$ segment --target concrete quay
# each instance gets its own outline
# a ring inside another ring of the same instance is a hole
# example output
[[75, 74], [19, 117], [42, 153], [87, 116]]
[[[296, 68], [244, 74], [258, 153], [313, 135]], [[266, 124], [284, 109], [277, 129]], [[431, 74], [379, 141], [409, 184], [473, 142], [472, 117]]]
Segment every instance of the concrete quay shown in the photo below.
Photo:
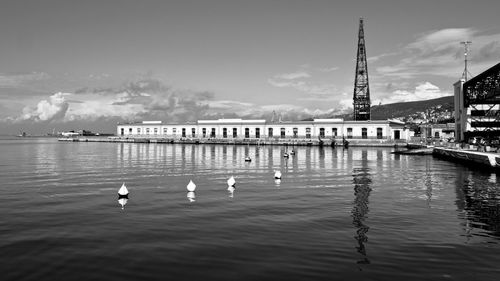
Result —
[[500, 154], [496, 152], [486, 151], [478, 151], [474, 149], [474, 147], [468, 149], [464, 149], [453, 147], [435, 147], [433, 150], [433, 156], [457, 162], [468, 164], [479, 164], [481, 167], [496, 170], [500, 170]]
[[[107, 137], [94, 137], [78, 136], [80, 137], [59, 138], [58, 141], [83, 142], [108, 142], [131, 143], [159, 143], [182, 144], [211, 144], [234, 145], [277, 145], [300, 146], [342, 146], [342, 139], [330, 140], [332, 139], [305, 139], [283, 138], [248, 138], [244, 139], [218, 138], [153, 138]], [[407, 145], [407, 143], [403, 141], [397, 141], [385, 139], [348, 139], [349, 145], [351, 147], [402, 147]]]

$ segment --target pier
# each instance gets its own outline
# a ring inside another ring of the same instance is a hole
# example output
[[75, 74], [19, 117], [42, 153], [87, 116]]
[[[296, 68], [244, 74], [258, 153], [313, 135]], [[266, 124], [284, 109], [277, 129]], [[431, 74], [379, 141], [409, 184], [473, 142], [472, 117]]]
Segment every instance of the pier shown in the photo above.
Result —
[[[210, 144], [233, 145], [272, 145], [295, 146], [323, 146], [342, 147], [342, 139], [325, 139], [279, 138], [244, 138], [240, 139], [224, 138], [176, 138], [154, 137], [147, 138], [143, 137], [92, 137], [80, 136], [78, 137], [59, 138], [58, 141], [81, 142], [107, 142], [130, 143], [153, 143], [176, 144]], [[401, 140], [375, 139], [347, 139], [349, 146], [358, 147], [404, 147], [407, 145], [406, 141]]]
[[469, 164], [478, 164], [482, 166], [482, 167], [500, 170], [500, 153], [494, 152], [472, 150], [472, 149], [451, 148], [443, 147], [435, 147], [433, 150], [433, 155], [436, 157], [458, 162]]

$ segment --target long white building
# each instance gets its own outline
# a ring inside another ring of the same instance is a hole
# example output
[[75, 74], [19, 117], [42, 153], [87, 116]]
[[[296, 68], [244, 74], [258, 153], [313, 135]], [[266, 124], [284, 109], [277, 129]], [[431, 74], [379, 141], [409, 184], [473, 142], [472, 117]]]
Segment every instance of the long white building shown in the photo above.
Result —
[[272, 123], [261, 119], [246, 120], [242, 119], [219, 119], [217, 120], [199, 120], [195, 123], [175, 124], [165, 124], [160, 121], [145, 121], [137, 123], [119, 124], [117, 128], [117, 136], [127, 138], [161, 138], [178, 139], [182, 138], [197, 139], [267, 139], [336, 139], [342, 138], [353, 139], [408, 141], [412, 134], [401, 121], [394, 120], [345, 121], [341, 119], [315, 119], [311, 121], [303, 121]]

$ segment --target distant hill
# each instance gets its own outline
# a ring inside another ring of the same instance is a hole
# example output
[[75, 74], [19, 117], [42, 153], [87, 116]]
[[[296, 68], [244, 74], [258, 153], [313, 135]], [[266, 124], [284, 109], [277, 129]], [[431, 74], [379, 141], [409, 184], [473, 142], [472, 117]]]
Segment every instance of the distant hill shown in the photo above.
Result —
[[[438, 121], [448, 119], [452, 117], [451, 115], [454, 109], [454, 96], [448, 96], [439, 98], [421, 101], [405, 102], [389, 104], [377, 105], [371, 107], [371, 120], [384, 120], [394, 118], [406, 121], [410, 121], [418, 119], [433, 119], [434, 121]], [[335, 118], [343, 118], [346, 120], [353, 120], [353, 113], [335, 116]]]

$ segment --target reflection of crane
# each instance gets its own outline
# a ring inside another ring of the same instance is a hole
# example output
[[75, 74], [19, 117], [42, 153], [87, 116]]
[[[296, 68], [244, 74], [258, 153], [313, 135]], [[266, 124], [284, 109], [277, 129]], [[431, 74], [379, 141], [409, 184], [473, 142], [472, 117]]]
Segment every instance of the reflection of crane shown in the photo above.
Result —
[[[370, 169], [366, 167], [354, 168], [353, 171], [354, 195], [355, 195], [354, 204], [352, 211], [353, 224], [356, 228], [356, 234], [355, 238], [358, 243], [357, 251], [364, 257], [356, 263], [361, 264], [369, 264], [370, 262], [367, 256], [365, 244], [368, 240], [367, 233], [370, 227], [365, 224], [365, 220], [369, 211], [368, 204], [369, 200], [368, 200], [371, 190], [370, 183], [371, 185]], [[367, 157], [363, 155], [365, 159]]]

